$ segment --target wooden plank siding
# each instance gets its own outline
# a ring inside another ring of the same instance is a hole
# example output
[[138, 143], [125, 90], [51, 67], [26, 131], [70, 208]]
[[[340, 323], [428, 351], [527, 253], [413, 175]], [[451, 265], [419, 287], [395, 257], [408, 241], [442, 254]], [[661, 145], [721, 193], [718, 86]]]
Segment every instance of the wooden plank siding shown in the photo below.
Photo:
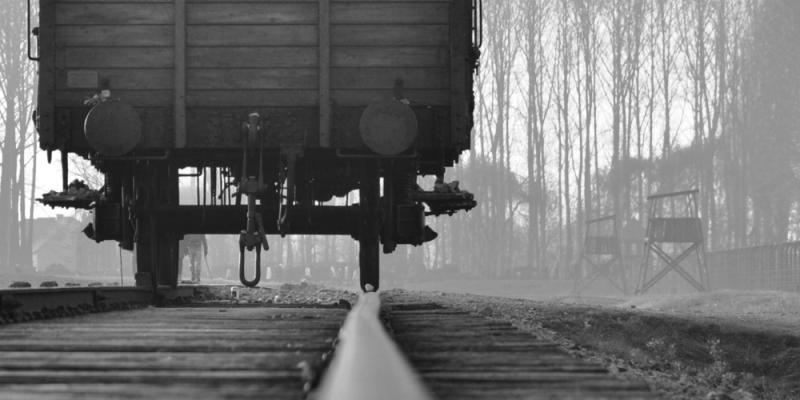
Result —
[[171, 25], [173, 21], [173, 7], [172, 2], [155, 2], [144, 4], [132, 2], [108, 4], [104, 2], [96, 2], [92, 3], [84, 2], [78, 3], [63, 1], [56, 4], [56, 25], [77, 25], [81, 26], [90, 25]]
[[56, 12], [55, 43], [56, 49], [56, 105], [60, 107], [80, 107], [85, 99], [93, 94], [91, 88], [69, 88], [67, 77], [69, 72], [96, 72], [99, 80], [106, 79], [110, 82], [113, 96], [121, 98], [138, 107], [173, 107], [174, 73], [174, 0], [108, 0], [100, 1], [78, 0], [56, 0], [55, 8]]
[[[235, 98], [237, 91], [243, 96], [269, 98], [267, 91], [296, 89], [301, 92], [287, 98], [285, 106], [314, 106], [319, 103], [302, 91], [319, 90], [318, 67], [318, 2], [275, 3], [190, 1], [189, 9], [189, 89], [193, 94], [193, 106], [240, 106], [247, 101]], [[333, 1], [331, 5], [331, 99], [339, 106], [363, 106], [382, 92], [391, 90], [397, 77], [408, 81], [409, 95], [413, 94], [413, 88], [426, 89], [427, 93], [419, 93], [423, 100], [435, 101], [437, 105], [446, 104], [446, 96], [429, 94], [431, 89], [449, 90], [448, 2], [416, 2], [411, 8], [407, 2], [358, 3]], [[419, 78], [428, 72], [441, 81], [431, 82], [431, 78]], [[408, 24], [421, 24], [422, 30], [409, 29]], [[211, 90], [216, 93], [196, 93]], [[240, 93], [247, 88], [253, 92]]]
[[331, 75], [331, 0], [318, 0], [318, 43], [319, 65], [318, 70], [319, 136], [319, 145], [323, 148], [331, 148], [331, 122], [332, 118]]
[[173, 48], [174, 52], [173, 83], [173, 110], [175, 135], [175, 148], [185, 148], [187, 143], [187, 131], [186, 127], [187, 123], [187, 82], [186, 49], [187, 19], [186, 0], [173, 0], [174, 18], [173, 24], [174, 28]]
[[[248, 108], [257, 110], [265, 107], [302, 108], [319, 108], [319, 0], [185, 0], [186, 29], [185, 33], [186, 105], [189, 109], [224, 108]], [[450, 25], [453, 0], [330, 0], [330, 95], [335, 114], [337, 107], [364, 107], [373, 99], [390, 96], [396, 79], [404, 80], [405, 94], [415, 105], [450, 106], [452, 97]], [[56, 107], [81, 107], [83, 100], [92, 94], [90, 89], [68, 87], [67, 71], [96, 71], [99, 77], [110, 81], [112, 94], [138, 107], [173, 107], [175, 53], [174, 0], [55, 0]], [[188, 111], [188, 118], [205, 114]], [[187, 142], [192, 143], [190, 130]], [[190, 127], [203, 124], [187, 123]]]
[[334, 101], [343, 106], [364, 106], [374, 99], [388, 96], [396, 79], [403, 79], [405, 88], [405, 95], [415, 103], [430, 105], [447, 105], [449, 88], [449, 50], [448, 45], [449, 1], [440, 2], [436, 1], [417, 2], [401, 1], [396, 2], [382, 1], [374, 2], [334, 0], [332, 6], [332, 84]]

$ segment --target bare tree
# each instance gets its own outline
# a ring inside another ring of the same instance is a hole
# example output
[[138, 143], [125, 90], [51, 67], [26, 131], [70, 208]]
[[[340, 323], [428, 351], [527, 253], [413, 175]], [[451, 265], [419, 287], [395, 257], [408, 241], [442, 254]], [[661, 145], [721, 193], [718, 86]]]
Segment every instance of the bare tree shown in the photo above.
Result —
[[31, 238], [30, 226], [21, 226], [25, 221], [25, 183], [26, 163], [25, 148], [31, 144], [31, 126], [30, 119], [35, 81], [33, 71], [35, 66], [27, 60], [26, 4], [22, 2], [11, 2], [0, 9], [0, 19], [4, 22], [0, 27], [0, 91], [2, 95], [3, 106], [0, 114], [4, 129], [4, 136], [0, 146], [2, 157], [2, 166], [0, 174], [0, 256], [0, 265], [7, 267], [24, 266], [30, 267], [32, 259], [30, 254], [22, 255], [22, 248], [30, 250], [30, 243], [21, 243]]
[[556, 202], [558, 261], [559, 272], [563, 274], [568, 271], [571, 246], [571, 231], [570, 170], [570, 105], [572, 62], [572, 50], [571, 24], [569, 20], [570, 6], [568, 0], [558, 0], [554, 13], [558, 22], [554, 28], [555, 42], [553, 73], [550, 80], [550, 88], [556, 110], [555, 120], [553, 126], [557, 143], [557, 190]]
[[[487, 54], [488, 68], [493, 76], [494, 123], [491, 139], [489, 156], [492, 163], [499, 166], [498, 172], [507, 170], [510, 165], [510, 156], [511, 152], [509, 126], [510, 122], [511, 96], [513, 69], [517, 54], [515, 25], [518, 21], [517, 14], [518, 7], [515, 1], [489, 2], [485, 8], [484, 18], [487, 29]], [[493, 200], [491, 230], [494, 234], [492, 242], [501, 247], [490, 252], [495, 258], [492, 263], [498, 268], [497, 272], [502, 273], [511, 266], [510, 248], [513, 232], [513, 208], [510, 194], [512, 183], [509, 174], [504, 173], [497, 176], [486, 189], [491, 191]]]
[[[577, 0], [575, 12], [577, 16], [578, 36], [578, 41], [583, 63], [583, 74], [581, 78], [583, 82], [583, 102], [578, 104], [578, 112], [584, 117], [579, 120], [579, 131], [583, 131], [581, 143], [583, 179], [583, 212], [584, 218], [592, 218], [592, 175], [591, 171], [592, 159], [592, 153], [596, 154], [597, 149], [592, 150], [592, 127], [596, 135], [597, 125], [592, 123], [596, 121], [596, 107], [597, 95], [595, 83], [597, 72], [598, 42], [598, 30], [597, 21], [600, 7], [597, 2], [582, 0]], [[579, 220], [579, 226], [584, 224]]]
[[797, 39], [800, 34], [800, 3], [789, 0], [776, 0], [761, 3], [753, 23], [753, 37], [752, 56], [748, 73], [752, 74], [753, 80], [748, 87], [749, 107], [747, 107], [749, 134], [746, 143], [749, 153], [750, 192], [753, 204], [754, 232], [754, 241], [771, 243], [786, 240], [788, 235], [789, 216], [797, 193], [797, 177], [793, 170], [798, 158], [797, 139], [800, 113], [800, 90], [797, 77], [800, 72], [800, 50]]
[[528, 181], [527, 189], [528, 203], [528, 218], [526, 263], [529, 268], [537, 270], [541, 275], [544, 262], [544, 254], [546, 250], [546, 217], [547, 207], [544, 141], [545, 123], [547, 119], [550, 98], [545, 89], [548, 60], [545, 49], [545, 38], [550, 12], [548, 1], [534, 0], [523, 3], [523, 21], [520, 25], [520, 42], [525, 44], [520, 50], [526, 65], [527, 80], [526, 113], [526, 161]]

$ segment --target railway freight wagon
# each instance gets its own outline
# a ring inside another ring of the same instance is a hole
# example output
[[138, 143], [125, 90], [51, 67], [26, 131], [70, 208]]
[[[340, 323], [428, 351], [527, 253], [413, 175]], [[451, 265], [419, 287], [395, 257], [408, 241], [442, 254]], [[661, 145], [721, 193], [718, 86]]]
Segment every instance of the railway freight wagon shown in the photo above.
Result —
[[[64, 160], [63, 191], [41, 199], [51, 205], [94, 209], [94, 223], [84, 231], [97, 241], [117, 240], [124, 249], [136, 249], [138, 287], [178, 284], [178, 239], [189, 233], [240, 234], [240, 279], [249, 286], [259, 283], [261, 250], [268, 250], [267, 234], [347, 234], [360, 242], [361, 285], [366, 291], [379, 288], [379, 251], [392, 252], [398, 244], [420, 245], [437, 235], [425, 225], [425, 215], [449, 214], [474, 207], [473, 195], [443, 181], [444, 171], [469, 147], [474, 102], [472, 84], [478, 61], [480, 34], [480, 3], [476, 0], [40, 0], [39, 21], [31, 57], [39, 62], [39, 92], [36, 118], [41, 148], [50, 152], [74, 153], [88, 159], [105, 177], [105, 186], [95, 191], [68, 185]], [[197, 203], [187, 204], [178, 198], [180, 178], [197, 179]], [[437, 175], [436, 189], [424, 190], [415, 183], [419, 175]], [[358, 203], [335, 206], [330, 200], [358, 190]], [[245, 272], [245, 258], [256, 260], [256, 271]]]

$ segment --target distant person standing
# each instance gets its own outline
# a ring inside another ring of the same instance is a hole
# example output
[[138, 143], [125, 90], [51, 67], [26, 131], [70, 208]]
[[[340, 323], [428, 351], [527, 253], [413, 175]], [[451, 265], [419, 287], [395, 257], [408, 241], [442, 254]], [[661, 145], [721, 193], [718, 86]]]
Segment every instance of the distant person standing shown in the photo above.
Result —
[[181, 266], [183, 258], [188, 255], [189, 259], [189, 265], [191, 273], [191, 283], [200, 283], [200, 278], [203, 258], [207, 257], [208, 249], [207, 241], [205, 235], [199, 234], [190, 234], [184, 236], [184, 238], [181, 242], [182, 253], [181, 260]]

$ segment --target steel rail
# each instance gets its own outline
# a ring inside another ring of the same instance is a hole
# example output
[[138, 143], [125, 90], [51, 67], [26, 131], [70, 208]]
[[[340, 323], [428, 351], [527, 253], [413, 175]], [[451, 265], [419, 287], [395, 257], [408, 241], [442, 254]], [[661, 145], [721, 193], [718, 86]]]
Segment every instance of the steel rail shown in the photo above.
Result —
[[326, 400], [364, 400], [368, 399], [401, 400], [426, 400], [434, 398], [396, 345], [387, 334], [379, 318], [380, 298], [375, 292], [362, 294], [352, 311], [348, 315], [339, 334], [339, 341], [330, 366], [321, 383], [320, 388], [315, 399]]

